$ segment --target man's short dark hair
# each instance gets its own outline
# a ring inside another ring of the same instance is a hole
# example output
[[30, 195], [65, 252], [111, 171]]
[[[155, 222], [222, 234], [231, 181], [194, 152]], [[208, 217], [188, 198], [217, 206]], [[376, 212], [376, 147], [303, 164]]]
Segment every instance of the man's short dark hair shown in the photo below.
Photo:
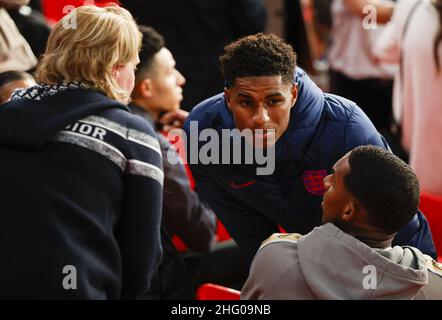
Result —
[[292, 83], [294, 78], [294, 72], [296, 65], [296, 54], [291, 46], [273, 34], [267, 34], [260, 33], [244, 37], [228, 45], [224, 48], [225, 52], [220, 58], [221, 67], [227, 86], [234, 85], [237, 77], [253, 77], [281, 75], [284, 83]]
[[158, 33], [154, 28], [146, 26], [139, 26], [139, 29], [143, 36], [142, 41], [141, 49], [139, 54], [140, 62], [136, 75], [138, 81], [140, 76], [144, 76], [147, 72], [151, 71], [152, 66], [154, 57], [165, 45], [164, 37]]
[[0, 73], [0, 88], [7, 84], [8, 84], [14, 81], [23, 80], [32, 80], [34, 79], [32, 75], [26, 72], [18, 71], [5, 71], [7, 72]]
[[419, 182], [413, 170], [402, 160], [390, 152], [375, 146], [368, 145], [366, 146], [360, 146], [352, 150], [349, 157], [350, 172], [344, 178], [345, 185], [350, 192], [367, 212], [371, 223], [387, 232], [395, 233], [409, 222], [417, 212], [419, 201]]

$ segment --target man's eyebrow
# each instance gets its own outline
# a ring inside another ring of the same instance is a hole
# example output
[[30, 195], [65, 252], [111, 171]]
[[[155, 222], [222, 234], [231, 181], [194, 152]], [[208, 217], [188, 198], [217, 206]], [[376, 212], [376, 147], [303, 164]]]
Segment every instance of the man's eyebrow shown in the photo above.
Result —
[[280, 92], [276, 92], [272, 93], [265, 97], [268, 98], [277, 97], [282, 96], [282, 93]]
[[331, 171], [334, 175], [336, 172], [335, 166], [334, 165], [331, 169]]
[[249, 94], [243, 92], [239, 92], [238, 95], [238, 97], [252, 98], [251, 97]]

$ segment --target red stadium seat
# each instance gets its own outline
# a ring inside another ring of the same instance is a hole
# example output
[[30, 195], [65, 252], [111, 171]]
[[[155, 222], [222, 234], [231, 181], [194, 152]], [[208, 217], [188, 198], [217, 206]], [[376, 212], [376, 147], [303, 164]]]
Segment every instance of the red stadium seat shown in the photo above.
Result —
[[420, 210], [424, 213], [429, 223], [435, 245], [438, 255], [438, 261], [442, 263], [442, 196], [424, 192], [422, 192], [420, 198]]
[[216, 238], [218, 242], [229, 240], [232, 238], [224, 226], [218, 218], [217, 223], [217, 233]]
[[178, 252], [185, 252], [189, 249], [188, 248], [184, 243], [182, 239], [178, 236], [176, 235], [172, 235], [172, 239], [171, 239], [175, 247]]
[[[67, 9], [70, 8], [65, 6], [71, 6], [78, 7], [87, 4], [94, 4], [98, 6], [102, 6], [106, 5], [110, 3], [117, 3], [118, 5], [118, 0], [94, 0], [96, 1], [90, 0], [42, 0], [42, 6], [44, 14], [50, 24], [58, 22], [64, 15], [68, 13]], [[66, 10], [63, 9], [66, 7]]]
[[196, 300], [240, 300], [240, 291], [229, 288], [219, 285], [207, 283], [200, 286], [197, 290], [196, 296]]

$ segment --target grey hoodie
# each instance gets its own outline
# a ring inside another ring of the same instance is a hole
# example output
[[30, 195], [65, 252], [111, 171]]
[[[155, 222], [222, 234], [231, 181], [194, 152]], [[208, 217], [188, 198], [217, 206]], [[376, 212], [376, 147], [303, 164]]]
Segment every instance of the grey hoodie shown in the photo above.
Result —
[[251, 268], [249, 277], [244, 286], [241, 295], [241, 299], [442, 299], [442, 274], [440, 268], [430, 257], [423, 254], [415, 248], [397, 246], [385, 249], [374, 249], [345, 233], [332, 224], [328, 223], [315, 229], [303, 237], [297, 234], [275, 234], [264, 242], [254, 259]]

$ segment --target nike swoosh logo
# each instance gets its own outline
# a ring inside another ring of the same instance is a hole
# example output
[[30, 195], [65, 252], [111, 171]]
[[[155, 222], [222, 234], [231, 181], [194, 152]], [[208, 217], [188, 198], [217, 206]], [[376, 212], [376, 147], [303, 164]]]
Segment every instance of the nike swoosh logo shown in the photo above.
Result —
[[256, 181], [257, 180], [254, 180], [247, 182], [243, 184], [237, 184], [232, 181], [231, 183], [230, 181], [230, 187], [235, 189], [239, 189], [247, 187], [255, 183]]

